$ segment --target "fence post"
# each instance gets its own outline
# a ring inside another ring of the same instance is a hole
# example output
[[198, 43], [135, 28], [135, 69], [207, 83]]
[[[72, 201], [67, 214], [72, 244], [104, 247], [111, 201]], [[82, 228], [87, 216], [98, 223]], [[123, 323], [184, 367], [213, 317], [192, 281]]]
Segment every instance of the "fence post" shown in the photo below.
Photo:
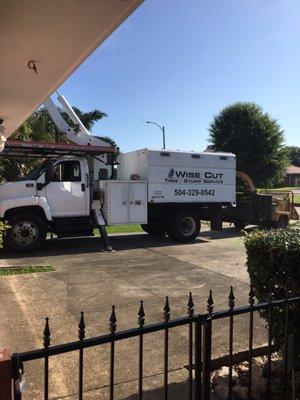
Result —
[[12, 386], [11, 365], [11, 353], [9, 349], [3, 349], [0, 353], [0, 400], [12, 400]]
[[204, 323], [203, 328], [203, 386], [202, 384], [203, 392], [203, 399], [208, 400], [210, 400], [210, 384], [211, 362], [211, 328], [212, 326], [210, 317], [208, 317]]
[[212, 333], [212, 316], [214, 305], [211, 289], [210, 291], [207, 303], [207, 309], [208, 313], [206, 317], [205, 321], [203, 325], [203, 368], [202, 377], [203, 381], [202, 388], [202, 397], [206, 400], [210, 400], [211, 390], [210, 378], [211, 370], [211, 355]]
[[201, 400], [201, 372], [202, 368], [201, 361], [202, 339], [202, 324], [200, 319], [197, 319], [195, 323], [195, 375], [195, 379], [194, 396], [194, 400]]
[[13, 394], [12, 399], [15, 400], [20, 400], [22, 399], [22, 395], [20, 389], [19, 391], [18, 383], [20, 379], [22, 370], [22, 365], [19, 361], [19, 357], [18, 353], [13, 353], [11, 356], [11, 370], [12, 378], [13, 390]]

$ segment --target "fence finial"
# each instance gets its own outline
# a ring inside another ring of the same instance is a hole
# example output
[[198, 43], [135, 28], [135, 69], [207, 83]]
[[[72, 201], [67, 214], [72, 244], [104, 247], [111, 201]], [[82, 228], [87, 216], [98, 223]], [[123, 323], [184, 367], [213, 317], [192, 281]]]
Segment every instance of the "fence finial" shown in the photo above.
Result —
[[109, 328], [112, 334], [113, 333], [116, 331], [117, 325], [117, 321], [115, 313], [115, 305], [112, 305], [112, 310], [111, 315], [109, 321]]
[[209, 314], [212, 314], [213, 310], [214, 304], [212, 293], [212, 289], [211, 291], [210, 289], [208, 298], [207, 303], [207, 310]]
[[254, 305], [254, 293], [253, 286], [251, 283], [250, 287], [249, 296], [249, 305], [252, 306]]
[[138, 314], [138, 323], [141, 328], [144, 325], [145, 321], [145, 315], [143, 303], [143, 299], [142, 301], [141, 299], [140, 306]]
[[169, 299], [167, 295], [166, 298], [164, 309], [164, 318], [165, 322], [169, 321], [170, 319], [170, 312]]
[[228, 299], [228, 304], [230, 309], [233, 309], [235, 305], [235, 298], [233, 290], [233, 288], [231, 285], [230, 289], [230, 293]]
[[49, 324], [49, 319], [47, 316], [45, 319], [45, 327], [43, 333], [43, 342], [44, 348], [48, 348], [50, 345], [51, 338], [51, 334]]
[[80, 318], [78, 326], [78, 336], [79, 340], [83, 340], [85, 337], [85, 326], [84, 317], [84, 313], [85, 312], [81, 311], [80, 316]]
[[194, 304], [192, 296], [192, 294], [193, 293], [189, 292], [189, 299], [187, 304], [187, 308], [188, 314], [189, 316], [193, 316], [194, 314]]

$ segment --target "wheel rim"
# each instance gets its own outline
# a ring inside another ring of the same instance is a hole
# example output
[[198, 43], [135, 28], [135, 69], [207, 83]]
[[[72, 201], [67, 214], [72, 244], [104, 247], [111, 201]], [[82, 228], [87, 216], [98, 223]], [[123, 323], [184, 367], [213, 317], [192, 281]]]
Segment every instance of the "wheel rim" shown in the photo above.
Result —
[[196, 228], [196, 224], [195, 220], [191, 217], [186, 217], [182, 219], [180, 223], [180, 231], [183, 236], [190, 236], [194, 233]]
[[34, 244], [37, 239], [38, 235], [38, 228], [36, 224], [31, 221], [21, 221], [14, 225], [14, 226], [12, 230], [12, 235], [13, 239], [17, 245], [22, 246], [28, 246]]

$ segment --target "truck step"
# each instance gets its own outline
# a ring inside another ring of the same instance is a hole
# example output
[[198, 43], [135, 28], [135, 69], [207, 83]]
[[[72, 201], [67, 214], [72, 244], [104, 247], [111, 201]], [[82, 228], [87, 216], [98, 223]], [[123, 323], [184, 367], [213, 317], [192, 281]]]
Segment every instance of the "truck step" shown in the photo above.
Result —
[[53, 232], [59, 236], [77, 236], [85, 234], [85, 236], [90, 235], [93, 233], [94, 224], [93, 220], [89, 217], [76, 217], [72, 218], [57, 218], [54, 222], [52, 226]]

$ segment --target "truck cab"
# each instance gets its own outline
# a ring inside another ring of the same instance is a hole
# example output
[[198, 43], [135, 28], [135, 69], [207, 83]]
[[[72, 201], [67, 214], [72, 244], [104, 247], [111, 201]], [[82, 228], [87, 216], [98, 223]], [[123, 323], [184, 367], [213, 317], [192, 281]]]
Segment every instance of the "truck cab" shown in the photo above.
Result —
[[91, 200], [88, 162], [86, 158], [74, 157], [62, 157], [55, 160], [47, 160], [31, 171], [26, 178], [16, 182], [7, 182], [0, 185], [0, 218], [7, 221], [10, 227], [4, 240], [14, 251], [22, 249], [31, 250], [37, 248], [45, 239], [48, 228], [55, 233], [60, 234], [59, 226], [63, 226], [61, 218], [75, 219], [79, 217], [85, 221], [84, 226], [80, 225], [80, 233], [91, 233], [92, 225], [90, 221]]
[[0, 219], [5, 220], [9, 227], [4, 234], [4, 245], [15, 252], [31, 251], [40, 247], [44, 241], [48, 232], [59, 237], [80, 236], [93, 235], [94, 226], [105, 225], [105, 221], [101, 216], [99, 211], [95, 216], [95, 210], [101, 207], [97, 183], [100, 178], [108, 178], [113, 175], [116, 149], [99, 140], [85, 145], [70, 143], [52, 143], [8, 140], [0, 155], [4, 157], [35, 158], [42, 160], [24, 178], [18, 181], [0, 184]]

